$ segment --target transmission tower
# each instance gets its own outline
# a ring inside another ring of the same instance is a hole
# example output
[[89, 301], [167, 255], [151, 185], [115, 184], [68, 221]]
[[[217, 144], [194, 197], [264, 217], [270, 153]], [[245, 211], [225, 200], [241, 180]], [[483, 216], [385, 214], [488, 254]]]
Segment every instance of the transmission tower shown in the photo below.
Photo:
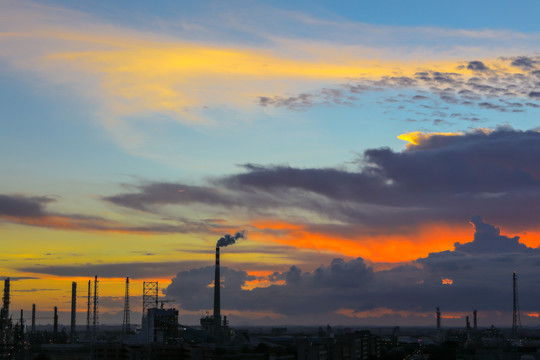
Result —
[[96, 338], [98, 322], [98, 279], [97, 275], [95, 276], [94, 285], [93, 308], [93, 339], [95, 340]]
[[514, 340], [518, 340], [519, 338], [519, 329], [521, 326], [520, 314], [519, 309], [518, 295], [517, 278], [516, 272], [513, 272], [513, 316], [512, 331], [512, 335]]
[[126, 277], [125, 294], [124, 312], [123, 315], [123, 323], [122, 332], [127, 335], [130, 331], [130, 318], [129, 297], [129, 277]]
[[146, 316], [147, 310], [150, 308], [158, 308], [158, 282], [143, 282], [143, 317]]

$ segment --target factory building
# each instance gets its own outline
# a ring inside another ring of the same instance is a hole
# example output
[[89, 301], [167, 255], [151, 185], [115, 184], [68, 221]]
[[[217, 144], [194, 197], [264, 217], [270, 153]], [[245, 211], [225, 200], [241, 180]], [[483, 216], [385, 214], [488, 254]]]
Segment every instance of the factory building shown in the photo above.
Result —
[[173, 308], [168, 309], [158, 308], [151, 308], [147, 310], [146, 316], [144, 319], [142, 332], [143, 332], [145, 339], [147, 343], [172, 344], [176, 344], [179, 342], [178, 317], [178, 310]]

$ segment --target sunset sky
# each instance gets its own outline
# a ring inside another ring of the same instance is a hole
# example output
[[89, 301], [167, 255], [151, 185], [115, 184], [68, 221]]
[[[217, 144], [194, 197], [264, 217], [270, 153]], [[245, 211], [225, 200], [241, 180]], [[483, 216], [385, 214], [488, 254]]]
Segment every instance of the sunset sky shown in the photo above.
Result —
[[512, 271], [518, 272], [522, 323], [539, 326], [540, 209], [540, 1], [523, 0], [518, 7], [503, 1], [319, 1], [91, 1], [0, 1], [0, 241], [0, 276], [11, 278], [13, 315], [36, 304], [41, 324], [51, 323], [53, 306], [59, 306], [61, 323], [68, 324], [72, 281], [77, 281], [79, 292], [79, 324], [84, 325], [87, 281], [97, 274], [100, 280], [100, 324], [121, 324], [125, 276], [131, 279], [132, 323], [140, 323], [143, 281], [159, 281], [160, 295], [180, 309], [180, 323], [196, 324], [201, 314], [211, 309], [215, 242], [225, 234], [246, 229], [247, 238], [222, 250], [223, 282], [222, 305], [232, 324], [435, 325], [435, 307], [443, 312], [443, 326], [465, 325], [464, 317], [478, 309], [480, 326], [512, 324]]

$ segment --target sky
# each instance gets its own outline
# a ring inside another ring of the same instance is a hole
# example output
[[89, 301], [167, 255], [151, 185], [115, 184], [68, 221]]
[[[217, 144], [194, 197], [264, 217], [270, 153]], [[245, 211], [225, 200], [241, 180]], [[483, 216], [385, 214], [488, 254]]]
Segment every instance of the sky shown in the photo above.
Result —
[[78, 324], [84, 324], [88, 280], [99, 277], [99, 323], [121, 324], [126, 276], [130, 278], [132, 324], [140, 323], [143, 281], [159, 281], [160, 297], [180, 309], [180, 323], [197, 324], [201, 314], [211, 310], [215, 243], [223, 236], [245, 230], [246, 237], [222, 250], [222, 314], [228, 315], [231, 325], [435, 325], [435, 309], [440, 306], [444, 326], [465, 326], [465, 317], [478, 309], [479, 326], [512, 326], [512, 273], [517, 271], [522, 324], [540, 326], [537, 275], [540, 264], [540, 50], [539, 2], [457, 1], [446, 3], [420, 0], [346, 1], [114, 1], [0, 1], [0, 240], [0, 278], [11, 278], [11, 313], [36, 306], [41, 324], [51, 323], [54, 305], [59, 307], [61, 323], [68, 324], [72, 281], [78, 285]]

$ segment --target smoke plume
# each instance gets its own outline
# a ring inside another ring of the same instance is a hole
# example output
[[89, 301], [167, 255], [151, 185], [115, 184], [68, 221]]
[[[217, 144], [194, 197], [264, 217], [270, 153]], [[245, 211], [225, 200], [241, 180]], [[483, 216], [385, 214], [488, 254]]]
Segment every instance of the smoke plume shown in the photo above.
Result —
[[216, 247], [224, 247], [230, 245], [235, 244], [236, 240], [242, 238], [246, 239], [245, 230], [241, 230], [243, 231], [238, 232], [233, 236], [229, 234], [227, 234], [221, 238], [217, 241]]

